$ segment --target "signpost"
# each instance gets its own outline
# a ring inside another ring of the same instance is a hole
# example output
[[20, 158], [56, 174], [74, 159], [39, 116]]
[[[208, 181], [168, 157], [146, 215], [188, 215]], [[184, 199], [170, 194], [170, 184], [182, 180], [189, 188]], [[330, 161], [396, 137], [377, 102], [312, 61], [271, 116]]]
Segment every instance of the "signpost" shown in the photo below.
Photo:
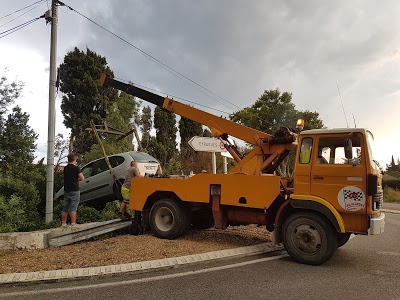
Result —
[[191, 147], [196, 151], [211, 152], [222, 152], [226, 151], [226, 150], [223, 144], [219, 139], [213, 138], [204, 137], [194, 136], [188, 142]]
[[229, 154], [225, 148], [223, 143], [219, 139], [213, 138], [194, 136], [188, 142], [188, 143], [195, 151], [212, 152], [212, 164], [213, 174], [216, 174], [216, 157], [215, 153], [217, 152], [226, 153], [226, 155], [223, 155], [224, 165], [224, 172], [226, 175], [227, 171], [227, 160], [228, 154]]

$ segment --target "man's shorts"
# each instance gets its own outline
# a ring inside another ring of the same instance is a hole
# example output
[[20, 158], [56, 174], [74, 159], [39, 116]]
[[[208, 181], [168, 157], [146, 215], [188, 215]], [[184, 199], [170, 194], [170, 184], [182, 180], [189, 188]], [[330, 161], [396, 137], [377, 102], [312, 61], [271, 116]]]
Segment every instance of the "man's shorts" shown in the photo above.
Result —
[[127, 188], [123, 186], [121, 188], [121, 194], [123, 199], [122, 201], [127, 204], [129, 204], [130, 196], [130, 189]]
[[77, 208], [80, 201], [80, 191], [71, 191], [69, 192], [65, 192], [64, 195], [64, 200], [63, 211], [67, 212], [76, 211], [77, 211]]

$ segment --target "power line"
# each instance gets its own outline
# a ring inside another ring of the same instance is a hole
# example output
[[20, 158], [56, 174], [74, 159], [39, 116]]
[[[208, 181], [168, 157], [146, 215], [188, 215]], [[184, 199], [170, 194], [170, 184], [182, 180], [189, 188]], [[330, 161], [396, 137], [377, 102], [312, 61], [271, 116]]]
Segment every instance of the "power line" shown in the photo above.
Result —
[[130, 46], [151, 60], [161, 65], [165, 69], [172, 74], [182, 80], [186, 79], [186, 82], [193, 86], [193, 84], [203, 89], [198, 91], [200, 91], [209, 97], [211, 96], [204, 92], [204, 90], [220, 99], [221, 99], [232, 105], [239, 109], [242, 108], [218, 95], [205, 87], [199, 84], [185, 75], [170, 67], [158, 59], [149, 54], [131, 43], [125, 39], [119, 36], [93, 20], [60, 1], [56, 1], [60, 4], [58, 5], [64, 6], [68, 8], [86, 19], [107, 32], [116, 37]]
[[45, 16], [46, 15], [41, 15], [43, 16], [38, 17], [26, 22], [14, 27], [10, 29], [0, 33], [0, 38], [4, 38], [4, 37], [21, 29], [33, 23], [41, 18], [44, 18]]
[[[109, 30], [88, 17], [77, 11], [68, 5], [60, 1], [57, 1], [60, 6], [64, 6], [78, 14], [97, 26], [104, 30], [110, 34], [124, 42], [151, 60], [159, 64], [166, 70], [173, 75], [182, 80], [186, 79], [186, 83], [187, 83], [193, 86], [201, 92], [207, 96], [213, 98], [219, 102], [218, 100], [204, 92], [204, 90], [234, 106], [240, 110], [242, 110], [242, 108], [220, 96], [208, 89], [189, 78], [183, 74], [170, 67], [156, 58], [134, 45], [128, 41]], [[229, 115], [230, 113], [207, 106], [196, 103], [182, 98], [176, 97], [178, 99], [210, 109], [224, 113]], [[263, 120], [255, 114], [255, 117], [261, 121], [268, 123], [270, 126], [274, 126], [274, 124], [265, 120]], [[197, 86], [203, 89], [203, 91], [195, 87]]]
[[40, 6], [43, 3], [38, 4], [38, 5], [34, 7], [22, 14], [1, 25], [0, 26], [1, 27], [2, 27], [7, 24], [10, 23], [24, 15]]
[[45, 2], [47, 0], [39, 0], [41, 1], [36, 1], [36, 2], [32, 4], [20, 9], [6, 15], [2, 17], [0, 17], [0, 19], [6, 18], [7, 17], [18, 12], [30, 7], [36, 4], [41, 2]]

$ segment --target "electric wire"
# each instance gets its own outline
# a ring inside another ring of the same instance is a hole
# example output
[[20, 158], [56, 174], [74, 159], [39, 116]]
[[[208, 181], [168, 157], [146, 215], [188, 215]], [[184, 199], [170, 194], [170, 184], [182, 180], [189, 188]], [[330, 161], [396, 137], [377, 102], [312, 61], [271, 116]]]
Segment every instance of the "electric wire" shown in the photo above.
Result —
[[4, 27], [3, 26], [10, 23], [24, 15], [40, 6], [43, 3], [39, 3], [38, 5], [34, 7], [29, 10], [18, 16], [13, 19], [12, 19], [5, 23], [1, 25], [0, 26], [0, 27]]
[[17, 10], [4, 16], [0, 17], [0, 20], [18, 12], [30, 7], [41, 2], [45, 2], [47, 0], [39, 0], [41, 1], [36, 1], [36, 2], [25, 7]]
[[[194, 81], [183, 74], [170, 67], [158, 59], [144, 51], [118, 35], [83, 14], [79, 12], [70, 6], [58, 0], [57, 2], [59, 6], [64, 6], [102, 29], [117, 38], [130, 46], [137, 51], [144, 55], [151, 60], [159, 64], [166, 70], [173, 75], [189, 84], [207, 96], [213, 98], [219, 102], [218, 100], [204, 92], [204, 90], [221, 99], [234, 106], [240, 110], [242, 110], [242, 108], [220, 96], [216, 94], [210, 90]], [[178, 99], [194, 104], [230, 115], [230, 113], [220, 110], [204, 105], [190, 101], [182, 98], [176, 97]], [[269, 125], [274, 126], [271, 122], [267, 122]], [[256, 118], [261, 120], [260, 117], [255, 115]], [[202, 90], [198, 89], [197, 87], [204, 89]], [[266, 122], [266, 120], [262, 120], [263, 121]]]
[[4, 38], [4, 37], [21, 29], [33, 23], [41, 18], [44, 18], [44, 15], [38, 17], [26, 22], [14, 27], [10, 29], [0, 33], [0, 38]]
[[[148, 53], [118, 35], [93, 20], [74, 9], [70, 6], [60, 1], [57, 1], [60, 6], [64, 6], [68, 8], [89, 21], [107, 32], [117, 38], [124, 42], [154, 62], [159, 64], [166, 70], [175, 76], [181, 79], [186, 81], [190, 85], [199, 87], [204, 90], [199, 90], [204, 94], [216, 100], [218, 100], [214, 98], [216, 97], [224, 101], [239, 109], [243, 109], [230, 101], [220, 96], [203, 86], [191, 79], [185, 75], [174, 69]], [[206, 91], [214, 96], [213, 98], [208, 94], [203, 91]]]

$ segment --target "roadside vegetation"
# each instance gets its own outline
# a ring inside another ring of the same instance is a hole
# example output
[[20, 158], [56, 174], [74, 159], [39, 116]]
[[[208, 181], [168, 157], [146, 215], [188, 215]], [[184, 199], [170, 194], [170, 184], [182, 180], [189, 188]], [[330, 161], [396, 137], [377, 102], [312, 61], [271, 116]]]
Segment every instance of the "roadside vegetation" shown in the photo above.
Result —
[[384, 202], [393, 202], [400, 203], [400, 159], [397, 160], [396, 164], [393, 155], [390, 162], [390, 163], [386, 165], [386, 172], [383, 177], [384, 197]]

